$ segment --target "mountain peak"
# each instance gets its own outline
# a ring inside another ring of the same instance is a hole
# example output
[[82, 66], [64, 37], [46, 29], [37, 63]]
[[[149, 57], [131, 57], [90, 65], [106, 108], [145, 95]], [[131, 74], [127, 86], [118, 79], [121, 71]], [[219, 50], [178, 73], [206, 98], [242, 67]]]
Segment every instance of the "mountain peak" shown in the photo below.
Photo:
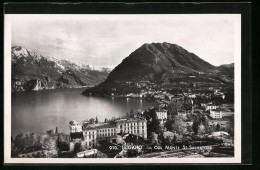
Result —
[[147, 49], [154, 49], [156, 48], [160, 50], [160, 49], [163, 50], [171, 49], [180, 51], [184, 51], [189, 52], [182, 47], [176, 44], [165, 42], [162, 43], [158, 42], [154, 42], [152, 43], [147, 43], [143, 44], [140, 48], [144, 48], [145, 47]]
[[13, 46], [11, 50], [12, 50], [12, 54], [18, 57], [27, 57], [29, 54], [28, 50], [21, 46]]
[[123, 80], [144, 79], [148, 79], [153, 80], [160, 79], [164, 77], [170, 77], [174, 74], [186, 74], [196, 72], [211, 72], [217, 69], [216, 67], [203, 60], [194, 54], [189, 52], [183, 48], [177, 45], [166, 42], [160, 43], [156, 43], [145, 43], [139, 48], [133, 52], [127, 57], [114, 69], [108, 77], [106, 81], [117, 81], [121, 79]]
[[90, 69], [88, 65], [80, 64], [64, 60], [60, 60], [53, 57], [46, 57], [36, 53], [21, 46], [11, 46], [12, 66], [12, 80], [20, 82], [25, 85], [20, 86], [12, 85], [12, 90], [16, 91], [23, 90], [30, 90], [34, 89], [33, 85], [36, 79], [43, 85], [39, 89], [44, 89], [64, 87], [80, 87], [88, 85], [92, 86], [100, 83], [104, 81], [108, 74], [108, 70], [94, 70]]

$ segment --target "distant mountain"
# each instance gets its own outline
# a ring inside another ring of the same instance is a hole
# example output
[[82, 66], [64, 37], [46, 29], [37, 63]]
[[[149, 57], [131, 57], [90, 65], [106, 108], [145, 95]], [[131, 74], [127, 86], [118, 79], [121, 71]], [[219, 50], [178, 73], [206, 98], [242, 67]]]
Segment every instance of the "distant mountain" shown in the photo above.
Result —
[[109, 75], [106, 81], [126, 80], [145, 79], [154, 80], [160, 78], [164, 75], [169, 75], [171, 76], [177, 74], [184, 74], [196, 72], [213, 72], [218, 69], [214, 66], [203, 60], [194, 54], [189, 52], [181, 47], [177, 45], [168, 43], [154, 43], [150, 44], [145, 44], [143, 45], [132, 53], [119, 64]]
[[[196, 81], [201, 81], [221, 84], [222, 83], [233, 82], [232, 78], [225, 76], [221, 78], [222, 74], [222, 70], [218, 67], [214, 66], [200, 58], [196, 55], [175, 44], [165, 43], [158, 43], [144, 44], [139, 48], [133, 52], [127, 57], [116, 67], [112, 71], [104, 82], [97, 87], [93, 88], [93, 90], [98, 91], [98, 89], [105, 89], [112, 88], [115, 84], [119, 84], [128, 81], [136, 82], [144, 80], [145, 81], [151, 81], [155, 82], [157, 81], [166, 82], [170, 81], [174, 83], [176, 79], [181, 80], [178, 78], [186, 78], [190, 76], [199, 75], [200, 80], [196, 79], [189, 80], [189, 82]], [[229, 70], [228, 74], [232, 74], [232, 71]], [[91, 92], [88, 89], [87, 92]], [[117, 85], [119, 89], [120, 87]]]
[[109, 73], [110, 70], [105, 68], [97, 70], [91, 66], [79, 63], [75, 63], [67, 60], [61, 60], [51, 57], [46, 57], [42, 55], [27, 49], [20, 46], [14, 46], [11, 51], [12, 59], [12, 88], [14, 91], [21, 90], [39, 90], [43, 89], [64, 88], [70, 88], [86, 86], [94, 86], [104, 81]]
[[219, 66], [219, 68], [229, 68], [234, 69], [234, 63], [230, 63], [232, 64], [224, 64]]
[[228, 64], [220, 65], [218, 68], [218, 70], [224, 75], [229, 76], [227, 77], [232, 77], [233, 79], [234, 75], [234, 63], [230, 63], [232, 64]]

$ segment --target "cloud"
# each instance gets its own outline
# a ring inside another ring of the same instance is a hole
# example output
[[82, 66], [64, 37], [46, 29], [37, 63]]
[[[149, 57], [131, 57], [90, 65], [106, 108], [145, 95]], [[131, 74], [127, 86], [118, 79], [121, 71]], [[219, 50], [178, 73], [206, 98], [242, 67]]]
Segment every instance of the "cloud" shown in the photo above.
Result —
[[12, 20], [12, 44], [21, 45], [31, 49], [36, 50], [45, 55], [51, 56], [62, 59], [66, 58], [70, 60], [81, 62], [92, 65], [117, 65], [126, 57], [144, 43], [161, 42], [167, 42], [177, 44], [214, 65], [234, 62], [234, 40], [236, 35], [234, 33], [234, 25], [237, 20], [237, 15], [13, 15]]

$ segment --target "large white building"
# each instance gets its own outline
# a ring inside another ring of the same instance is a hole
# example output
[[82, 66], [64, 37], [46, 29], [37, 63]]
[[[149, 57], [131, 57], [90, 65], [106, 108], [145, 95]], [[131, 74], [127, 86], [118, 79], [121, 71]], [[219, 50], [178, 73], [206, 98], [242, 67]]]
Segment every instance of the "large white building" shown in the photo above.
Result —
[[210, 117], [212, 117], [214, 119], [221, 119], [222, 118], [222, 114], [221, 110], [217, 109], [213, 109], [215, 110], [210, 110]]
[[83, 128], [83, 132], [85, 144], [85, 148], [88, 149], [94, 148], [97, 146], [97, 142], [99, 139], [103, 139], [106, 138], [112, 143], [116, 143], [117, 138], [117, 134], [118, 132], [115, 125], [114, 124], [104, 123], [98, 123], [96, 124], [91, 124]]
[[159, 123], [164, 124], [167, 119], [167, 110], [159, 110], [161, 111], [156, 111], [157, 119], [161, 122]]
[[[71, 149], [69, 150], [73, 150], [75, 145], [75, 141], [81, 143], [83, 149], [91, 149], [96, 148], [98, 140], [103, 139], [107, 139], [109, 142], [114, 143], [119, 143], [118, 138], [118, 133], [124, 133], [133, 134], [137, 136], [143, 137], [145, 140], [147, 137], [147, 121], [143, 118], [132, 118], [130, 119], [121, 119], [117, 120], [113, 123], [105, 123], [89, 124], [85, 126], [84, 125], [82, 130], [83, 136], [82, 140], [79, 135], [77, 135], [78, 139], [72, 139], [71, 137], [71, 145], [70, 143]], [[76, 136], [74, 135], [79, 133], [77, 132], [80, 130], [79, 126], [75, 126], [71, 127], [70, 125], [71, 135], [72, 136]], [[78, 123], [74, 122], [75, 125], [80, 125], [82, 129], [82, 125]]]
[[218, 106], [213, 104], [207, 104], [205, 107], [205, 111], [212, 110], [214, 110], [218, 108]]

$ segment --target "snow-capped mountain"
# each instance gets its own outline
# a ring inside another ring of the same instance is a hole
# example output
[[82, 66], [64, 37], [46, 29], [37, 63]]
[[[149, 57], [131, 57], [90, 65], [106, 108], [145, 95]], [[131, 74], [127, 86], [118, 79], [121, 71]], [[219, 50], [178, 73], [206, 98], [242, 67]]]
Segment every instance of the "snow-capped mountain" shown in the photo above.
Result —
[[[30, 90], [34, 85], [30, 85], [30, 81], [35, 80], [41, 82], [42, 88], [49, 89], [47, 88], [68, 87], [72, 87], [93, 86], [98, 84], [104, 81], [108, 74], [108, 71], [104, 70], [100, 70], [91, 68], [90, 66], [85, 64], [72, 62], [68, 60], [60, 60], [56, 58], [52, 57], [47, 57], [25, 48], [20, 46], [13, 46], [11, 51], [12, 59], [12, 70], [13, 90], [18, 90], [17, 86], [23, 90]], [[25, 87], [19, 87], [24, 85]]]

